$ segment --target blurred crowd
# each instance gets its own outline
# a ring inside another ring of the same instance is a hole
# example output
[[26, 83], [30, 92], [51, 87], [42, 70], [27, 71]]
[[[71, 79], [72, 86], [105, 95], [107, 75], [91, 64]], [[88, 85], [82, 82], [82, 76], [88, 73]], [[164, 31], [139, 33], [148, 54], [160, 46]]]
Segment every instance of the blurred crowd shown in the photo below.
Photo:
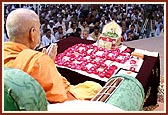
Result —
[[[57, 42], [60, 40], [65, 39], [70, 36], [78, 37], [82, 39], [92, 40], [96, 41], [101, 33], [102, 33], [102, 29], [104, 25], [113, 20], [117, 22], [121, 26], [122, 30], [122, 41], [128, 41], [160, 36], [159, 35], [164, 32], [164, 4], [4, 4], [4, 25], [7, 16], [11, 11], [17, 8], [26, 8], [34, 10], [39, 16], [41, 24], [41, 46], [39, 47], [43, 47], [53, 42]], [[4, 27], [4, 41], [8, 41], [8, 37], [6, 32], [5, 25]]]

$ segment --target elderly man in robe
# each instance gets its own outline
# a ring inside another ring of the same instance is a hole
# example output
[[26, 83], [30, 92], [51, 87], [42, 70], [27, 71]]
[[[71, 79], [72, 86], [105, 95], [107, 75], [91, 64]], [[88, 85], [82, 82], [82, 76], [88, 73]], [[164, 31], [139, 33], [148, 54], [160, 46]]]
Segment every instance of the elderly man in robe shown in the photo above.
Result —
[[[9, 37], [9, 41], [4, 43], [4, 66], [6, 67], [17, 68], [22, 70], [30, 75], [37, 80], [44, 90], [46, 94], [47, 99], [50, 103], [54, 103], [63, 102], [69, 100], [73, 100], [77, 99], [84, 100], [88, 100], [94, 97], [102, 87], [101, 86], [101, 85], [92, 81], [87, 81], [83, 83], [81, 83], [77, 85], [71, 85], [58, 71], [53, 61], [57, 53], [57, 47], [56, 45], [52, 45], [47, 49], [45, 49], [41, 52], [35, 51], [34, 49], [39, 45], [40, 41], [40, 23], [38, 15], [33, 11], [31, 10], [19, 8], [20, 9], [13, 10], [8, 16], [6, 22], [7, 33]], [[19, 75], [18, 78], [19, 80]]]

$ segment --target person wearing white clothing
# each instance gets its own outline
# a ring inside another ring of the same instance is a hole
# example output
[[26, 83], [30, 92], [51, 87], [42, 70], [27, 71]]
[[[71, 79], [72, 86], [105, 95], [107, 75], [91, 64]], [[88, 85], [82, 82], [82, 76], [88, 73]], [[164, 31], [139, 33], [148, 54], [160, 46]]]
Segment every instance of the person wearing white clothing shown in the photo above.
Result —
[[89, 40], [93, 40], [94, 42], [94, 39], [89, 35], [89, 31], [88, 30], [84, 30], [82, 34], [82, 39]]
[[164, 32], [163, 24], [161, 24], [159, 28], [156, 29], [155, 33], [155, 37], [157, 37], [162, 33]]
[[77, 32], [76, 31], [77, 26], [76, 23], [72, 23], [71, 25], [71, 29], [70, 27], [66, 32], [66, 34], [69, 34]]
[[163, 25], [162, 21], [162, 17], [158, 17], [158, 19], [155, 23], [156, 28], [160, 28], [160, 25]]
[[50, 20], [48, 26], [47, 24], [47, 29], [48, 27], [51, 31], [51, 34], [54, 35], [54, 33], [53, 29], [55, 26], [53, 25], [55, 25], [53, 20]]
[[62, 26], [64, 32], [65, 30], [66, 32], [65, 21], [64, 23], [62, 17], [60, 17], [59, 16], [58, 21], [55, 25], [58, 29], [59, 26]]
[[64, 14], [63, 22], [70, 21], [71, 16], [66, 13], [67, 14]]
[[84, 31], [85, 30], [89, 31], [89, 27], [87, 23], [87, 21], [83, 20], [80, 22], [80, 24], [79, 28], [81, 28], [82, 36]]
[[46, 29], [45, 33], [46, 31], [46, 34], [42, 36], [41, 47], [44, 47], [52, 43], [53, 43], [57, 42], [55, 38], [51, 33], [51, 30], [50, 29]]
[[58, 26], [58, 30], [55, 34], [55, 39], [58, 41], [64, 39], [64, 38], [66, 35], [63, 31], [63, 30], [62, 26]]

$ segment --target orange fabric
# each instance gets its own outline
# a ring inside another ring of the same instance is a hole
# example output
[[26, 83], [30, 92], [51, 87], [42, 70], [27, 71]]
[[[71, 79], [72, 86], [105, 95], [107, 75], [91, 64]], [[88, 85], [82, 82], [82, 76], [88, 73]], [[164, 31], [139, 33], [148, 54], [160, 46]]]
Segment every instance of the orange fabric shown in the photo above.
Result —
[[[24, 45], [12, 42], [7, 42], [5, 43], [4, 44], [4, 63], [6, 67], [18, 68], [26, 72], [37, 80], [41, 85], [45, 91], [46, 93], [47, 98], [49, 102], [62, 102], [66, 100], [68, 98], [66, 93], [68, 93], [70, 85], [70, 83], [63, 77], [59, 74], [55, 65], [49, 56], [48, 56], [43, 53], [32, 50], [25, 46]], [[15, 60], [15, 59], [22, 50], [26, 50], [25, 52], [21, 54], [23, 56], [19, 56], [20, 59]]]
[[12, 42], [7, 42], [5, 43], [4, 44], [4, 65], [7, 67], [17, 68], [22, 70], [30, 75], [36, 79], [40, 84], [43, 88], [45, 90], [47, 99], [50, 103], [63, 102], [66, 100], [71, 100], [75, 99], [88, 100], [94, 97], [99, 91], [102, 87], [100, 84], [93, 81], [87, 81], [83, 83], [81, 83], [75, 86], [71, 85], [70, 84], [65, 77], [61, 76], [61, 75], [58, 71], [52, 59], [47, 55], [41, 52], [36, 51], [32, 50], [25, 46], [21, 44]]
[[102, 86], [99, 84], [92, 81], [86, 81], [83, 83], [79, 83], [79, 84], [75, 86], [71, 86], [70, 88], [70, 92], [76, 97], [78, 98], [76, 99], [83, 100], [89, 100], [93, 98], [98, 92], [99, 91], [101, 90]]

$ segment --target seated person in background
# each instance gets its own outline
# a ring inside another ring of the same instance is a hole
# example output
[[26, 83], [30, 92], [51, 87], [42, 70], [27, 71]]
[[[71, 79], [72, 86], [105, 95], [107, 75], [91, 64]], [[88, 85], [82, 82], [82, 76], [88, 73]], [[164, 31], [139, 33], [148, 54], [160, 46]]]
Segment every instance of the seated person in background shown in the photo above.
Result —
[[94, 27], [94, 31], [89, 35], [95, 40], [93, 41], [97, 41], [99, 36], [100, 36], [101, 32], [100, 34], [99, 27]]
[[160, 34], [164, 32], [164, 28], [162, 23], [159, 27], [160, 28], [157, 28], [154, 34], [156, 38], [157, 37], [161, 35]]
[[67, 36], [71, 34], [71, 33], [75, 33], [76, 31], [77, 26], [76, 23], [72, 22], [74, 23], [71, 23], [71, 27], [66, 31], [66, 34]]
[[65, 32], [64, 28], [65, 30], [65, 24], [63, 20], [62, 16], [58, 17], [57, 20], [58, 22], [54, 25], [58, 28], [59, 26], [63, 26], [62, 27]]
[[[95, 19], [94, 22], [89, 25], [89, 33], [91, 33], [95, 30], [93, 29], [98, 27], [101, 28], [99, 27], [100, 21], [97, 19]], [[100, 29], [99, 30], [100, 32]]]
[[64, 39], [66, 34], [63, 32], [63, 30], [62, 26], [58, 26], [58, 30], [55, 34], [55, 39], [58, 41]]
[[[130, 38], [131, 40], [136, 40], [139, 39], [139, 33], [138, 33], [135, 31], [135, 25], [133, 24], [130, 26], [130, 29], [129, 29], [126, 31], [127, 37], [126, 39], [127, 41], [130, 41]], [[131, 35], [130, 34], [131, 34]], [[130, 35], [130, 36], [129, 36]]]
[[55, 26], [54, 27], [55, 24], [53, 20], [50, 20], [48, 26], [47, 24], [47, 28], [51, 30], [51, 34], [54, 35], [54, 33], [53, 29]]
[[85, 30], [83, 32], [82, 39], [89, 40], [95, 40], [89, 35], [89, 31]]
[[85, 30], [89, 31], [89, 27], [86, 20], [81, 20], [80, 22], [80, 26], [79, 26], [81, 29], [82, 33], [81, 33], [82, 35], [84, 30]]
[[75, 33], [71, 33], [70, 36], [77, 37], [81, 38], [81, 29], [79, 28], [77, 28]]
[[42, 45], [41, 47], [44, 47], [49, 45], [49, 44], [57, 42], [57, 41], [53, 35], [51, 34], [51, 30], [50, 29], [46, 29], [45, 31], [45, 35], [42, 36], [41, 46]]
[[69, 24], [70, 22], [69, 21], [65, 21], [65, 26], [64, 30], [65, 34], [66, 32], [70, 27]]
[[122, 30], [121, 36], [122, 36], [121, 40], [122, 42], [127, 41], [126, 26], [124, 26], [123, 25]]
[[134, 36], [132, 31], [128, 31], [130, 32], [127, 32], [127, 40], [125, 41], [132, 41]]
[[53, 29], [54, 34], [52, 35], [56, 36], [55, 35], [58, 31], [58, 29], [59, 28], [55, 27]]
[[[6, 22], [7, 33], [9, 37], [9, 42], [4, 43], [4, 67], [16, 68], [21, 70], [27, 73], [39, 82], [39, 83], [44, 90], [46, 94], [47, 99], [49, 103], [56, 103], [63, 102], [69, 100], [73, 100], [77, 99], [84, 100], [89, 100], [95, 96], [102, 87], [100, 84], [92, 81], [87, 81], [83, 83], [81, 83], [77, 85], [72, 85], [68, 82], [66, 78], [61, 75], [58, 71], [53, 60], [54, 60], [57, 53], [57, 46], [55, 45], [50, 45], [49, 48], [45, 49], [41, 52], [35, 51], [34, 49], [39, 45], [40, 41], [40, 23], [38, 15], [32, 10], [20, 8], [17, 9], [12, 11], [8, 16]], [[19, 80], [19, 75], [18, 78]]]

